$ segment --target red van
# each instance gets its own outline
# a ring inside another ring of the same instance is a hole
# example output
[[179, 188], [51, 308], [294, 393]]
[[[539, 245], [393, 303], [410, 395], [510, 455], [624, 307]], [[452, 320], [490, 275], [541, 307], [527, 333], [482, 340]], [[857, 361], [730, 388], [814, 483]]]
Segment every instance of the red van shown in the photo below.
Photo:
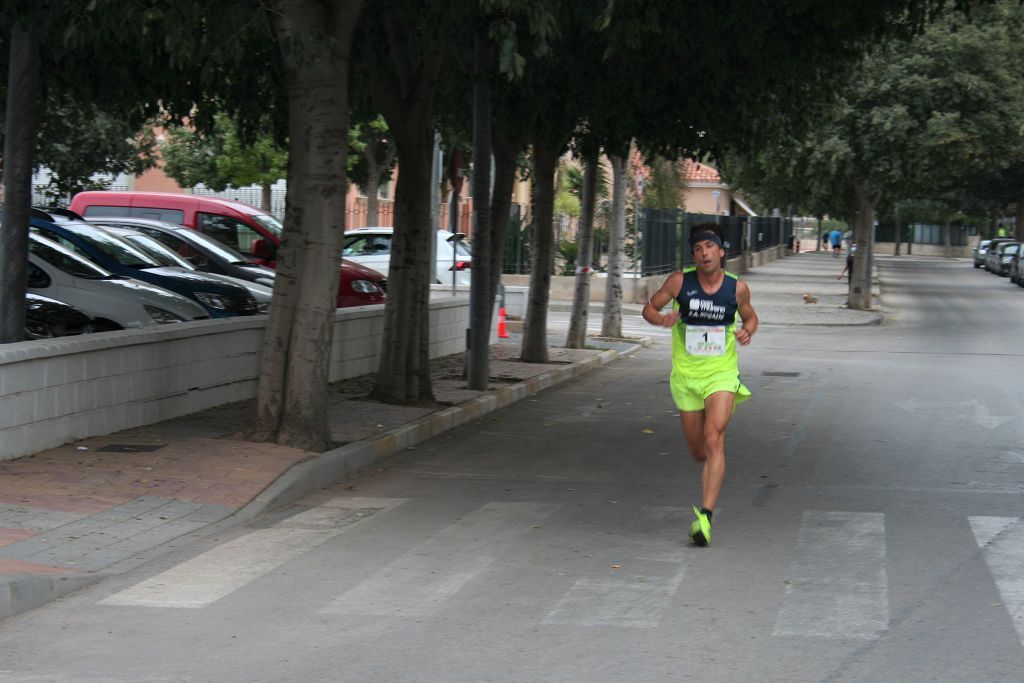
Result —
[[[283, 226], [275, 217], [257, 208], [232, 200], [187, 194], [121, 191], [85, 191], [74, 196], [69, 209], [87, 218], [104, 217], [129, 217], [157, 219], [195, 229], [240, 252], [255, 263], [273, 268], [276, 264], [276, 251], [281, 240]], [[337, 305], [342, 307], [382, 303], [386, 298], [386, 279], [378, 272], [343, 259]]]

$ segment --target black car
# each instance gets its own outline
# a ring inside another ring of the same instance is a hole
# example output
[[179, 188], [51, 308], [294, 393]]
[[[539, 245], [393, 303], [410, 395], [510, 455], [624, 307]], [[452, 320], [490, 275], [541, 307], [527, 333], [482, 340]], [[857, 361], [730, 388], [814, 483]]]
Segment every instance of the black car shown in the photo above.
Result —
[[245, 280], [272, 287], [274, 283], [275, 270], [253, 263], [240, 253], [202, 232], [169, 222], [159, 220], [129, 217], [102, 216], [87, 218], [88, 222], [103, 226], [129, 228], [156, 239], [191, 263], [199, 270]]
[[95, 328], [92, 319], [86, 314], [74, 307], [59, 301], [32, 293], [26, 293], [26, 339], [40, 339], [83, 334], [93, 332]]

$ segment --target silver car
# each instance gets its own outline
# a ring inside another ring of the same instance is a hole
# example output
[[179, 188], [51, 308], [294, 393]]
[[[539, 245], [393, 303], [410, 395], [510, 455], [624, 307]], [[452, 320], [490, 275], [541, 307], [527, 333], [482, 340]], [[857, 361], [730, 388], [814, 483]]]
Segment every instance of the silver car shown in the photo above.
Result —
[[979, 268], [984, 265], [987, 253], [991, 240], [986, 239], [980, 241], [973, 249], [972, 251], [974, 267]]
[[29, 234], [28, 291], [72, 305], [93, 318], [96, 331], [137, 328], [209, 318], [207, 311], [196, 302], [161, 287], [123, 276], [113, 274], [59, 244], [34, 233]]

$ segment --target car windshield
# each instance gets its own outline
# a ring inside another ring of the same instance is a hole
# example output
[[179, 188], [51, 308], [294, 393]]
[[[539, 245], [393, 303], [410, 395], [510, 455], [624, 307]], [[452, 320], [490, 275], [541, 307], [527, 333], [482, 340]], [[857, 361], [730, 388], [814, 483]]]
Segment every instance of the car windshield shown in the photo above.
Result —
[[195, 266], [172, 251], [158, 241], [146, 235], [137, 233], [121, 234], [120, 235], [151, 257], [164, 266], [179, 267], [185, 268], [189, 270], [196, 270]]
[[55, 267], [75, 277], [98, 280], [103, 279], [112, 279], [116, 277], [99, 266], [81, 257], [56, 243], [34, 234], [29, 241], [29, 251]]
[[61, 226], [88, 242], [106, 255], [124, 266], [141, 269], [159, 267], [161, 264], [145, 253], [120, 237], [112, 234], [99, 227], [83, 223], [65, 223]]
[[251, 214], [251, 218], [265, 228], [280, 240], [283, 232], [283, 225], [274, 216], [267, 214]]

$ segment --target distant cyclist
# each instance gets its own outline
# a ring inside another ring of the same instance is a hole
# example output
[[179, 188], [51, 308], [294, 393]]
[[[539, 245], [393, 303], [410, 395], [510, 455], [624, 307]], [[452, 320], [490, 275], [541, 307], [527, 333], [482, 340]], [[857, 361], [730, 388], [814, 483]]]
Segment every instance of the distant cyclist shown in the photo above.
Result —
[[[724, 435], [736, 404], [744, 401], [752, 395], [740, 381], [735, 343], [748, 345], [758, 326], [758, 318], [751, 304], [748, 285], [723, 269], [725, 251], [715, 223], [704, 223], [694, 227], [690, 240], [695, 266], [673, 273], [643, 308], [642, 315], [650, 324], [673, 329], [673, 347], [670, 386], [672, 395], [680, 416], [684, 436], [692, 458], [703, 463], [701, 508], [693, 507], [696, 518], [690, 529], [691, 542], [705, 547], [711, 541], [711, 520], [724, 481], [725, 469]], [[670, 302], [673, 308], [669, 313], [661, 312]], [[742, 325], [737, 325], [736, 312], [742, 317]]]

